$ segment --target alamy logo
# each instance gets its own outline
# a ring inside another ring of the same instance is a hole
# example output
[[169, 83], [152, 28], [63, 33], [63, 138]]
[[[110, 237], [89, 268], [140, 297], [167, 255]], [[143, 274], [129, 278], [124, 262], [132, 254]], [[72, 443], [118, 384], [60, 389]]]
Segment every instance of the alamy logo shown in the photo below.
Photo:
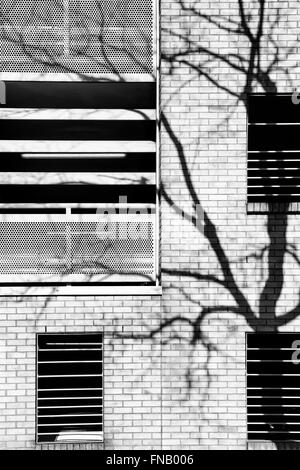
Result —
[[6, 103], [6, 86], [5, 82], [1, 81], [0, 82], [0, 104], [5, 105]]
[[292, 355], [292, 360], [293, 364], [298, 365], [300, 364], [300, 357], [299, 359], [300, 353], [300, 341], [298, 340], [297, 340], [292, 343], [292, 349], [296, 349], [295, 350]]
[[292, 97], [292, 102], [294, 105], [298, 105], [300, 102], [300, 91], [297, 89], [296, 88], [293, 92]]

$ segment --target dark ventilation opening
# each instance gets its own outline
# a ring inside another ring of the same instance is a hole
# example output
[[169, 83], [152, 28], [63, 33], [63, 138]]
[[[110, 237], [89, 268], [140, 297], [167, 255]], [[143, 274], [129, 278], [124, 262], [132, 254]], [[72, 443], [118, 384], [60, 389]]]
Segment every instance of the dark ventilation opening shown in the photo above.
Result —
[[98, 333], [72, 334], [38, 334], [37, 339], [37, 442], [42, 443], [50, 442], [63, 443], [68, 442], [103, 441], [103, 335]]
[[300, 120], [300, 106], [293, 103], [291, 95], [249, 95], [248, 100], [248, 203], [285, 203], [300, 202], [300, 144], [299, 140]]
[[256, 441], [271, 441], [275, 442], [286, 441], [300, 441], [300, 334], [294, 333], [275, 333], [257, 334], [247, 334], [247, 413], [248, 439]]

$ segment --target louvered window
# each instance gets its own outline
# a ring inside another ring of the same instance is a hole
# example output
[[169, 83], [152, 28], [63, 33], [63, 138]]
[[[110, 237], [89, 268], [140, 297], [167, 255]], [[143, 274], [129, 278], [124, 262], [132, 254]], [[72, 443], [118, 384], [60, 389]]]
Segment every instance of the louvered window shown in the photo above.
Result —
[[247, 386], [248, 440], [296, 441], [300, 440], [300, 334], [294, 333], [282, 333], [278, 334], [247, 334]]
[[[0, 57], [1, 61], [0, 152], [0, 285], [77, 285], [127, 284], [156, 286], [159, 282], [158, 251], [159, 174], [158, 155], [157, 38], [157, 0], [0, 0]], [[64, 74], [65, 83], [56, 72]]]
[[295, 104], [291, 95], [273, 95], [250, 95], [248, 105], [248, 203], [256, 203], [258, 209], [263, 204], [273, 203], [277, 204], [300, 203], [300, 144], [299, 140], [300, 118], [300, 105]]
[[71, 72], [89, 74], [155, 74], [155, 32], [156, 0], [0, 0], [0, 44], [1, 71], [6, 72], [44, 72]]
[[75, 334], [38, 334], [37, 339], [37, 439], [38, 443], [53, 442], [88, 441], [103, 441], [103, 335], [98, 333], [88, 334]]

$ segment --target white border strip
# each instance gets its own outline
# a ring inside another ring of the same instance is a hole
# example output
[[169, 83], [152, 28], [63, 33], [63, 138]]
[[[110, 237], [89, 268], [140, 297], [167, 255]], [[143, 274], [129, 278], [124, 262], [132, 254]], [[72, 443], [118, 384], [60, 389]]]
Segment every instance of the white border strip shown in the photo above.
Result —
[[74, 141], [67, 141], [57, 140], [53, 141], [41, 140], [0, 140], [0, 152], [18, 152], [22, 153], [43, 152], [77, 152], [81, 153], [88, 152], [112, 152], [116, 153], [121, 152], [127, 153], [138, 152], [142, 153], [155, 152], [155, 142], [149, 141], [80, 141], [82, 140]]
[[94, 296], [98, 297], [105, 296], [138, 296], [162, 296], [162, 286], [134, 286], [130, 285], [114, 286], [82, 286], [78, 285], [68, 286], [0, 286], [0, 297], [29, 296], [39, 297], [40, 296], [88, 296]]

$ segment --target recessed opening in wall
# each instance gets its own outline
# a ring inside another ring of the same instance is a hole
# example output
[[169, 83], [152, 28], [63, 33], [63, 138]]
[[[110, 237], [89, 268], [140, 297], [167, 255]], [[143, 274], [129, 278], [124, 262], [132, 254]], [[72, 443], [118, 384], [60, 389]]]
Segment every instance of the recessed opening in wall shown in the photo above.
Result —
[[37, 389], [36, 401], [37, 405], [36, 439], [38, 443], [97, 442], [103, 442], [103, 333], [85, 333], [81, 334], [75, 333], [37, 334], [37, 377], [36, 381]]
[[270, 210], [278, 212], [299, 212], [300, 208], [300, 146], [299, 142], [300, 118], [300, 106], [296, 104], [292, 98], [292, 94], [254, 94], [248, 96], [248, 169], [247, 190], [248, 212], [269, 212]]
[[35, 72], [40, 73], [55, 72], [71, 72], [85, 74], [150, 74], [155, 73], [155, 16], [156, 0], [30, 0], [6, 1], [0, 0], [0, 35], [1, 47], [0, 51], [1, 65], [1, 70], [5, 72]]
[[123, 83], [73, 82], [11, 82], [6, 82], [6, 104], [0, 106], [0, 284], [85, 285], [117, 284], [154, 286], [158, 284], [158, 191], [156, 82]]
[[247, 337], [247, 410], [248, 440], [259, 441], [300, 441], [300, 333], [249, 333]]

